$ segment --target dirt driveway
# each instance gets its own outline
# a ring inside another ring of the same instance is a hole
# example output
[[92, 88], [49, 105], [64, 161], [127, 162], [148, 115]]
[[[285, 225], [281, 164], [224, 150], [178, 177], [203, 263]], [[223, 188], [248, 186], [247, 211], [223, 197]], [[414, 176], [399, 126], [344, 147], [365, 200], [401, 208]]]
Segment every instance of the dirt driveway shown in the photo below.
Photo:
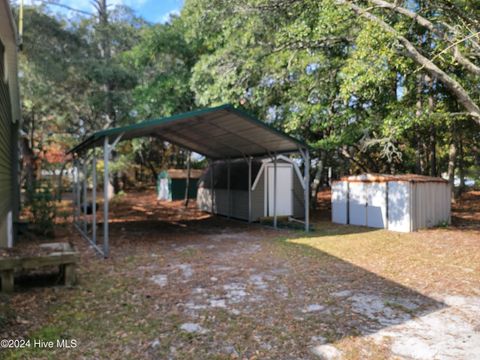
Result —
[[9, 313], [5, 316], [2, 337], [22, 336], [51, 339], [76, 339], [80, 345], [75, 349], [34, 350], [30, 348], [5, 354], [7, 358], [20, 356], [42, 358], [61, 356], [69, 358], [240, 359], [379, 359], [396, 358], [419, 359], [475, 359], [480, 353], [480, 231], [476, 227], [427, 230], [412, 234], [399, 234], [386, 231], [333, 225], [320, 219], [315, 223], [316, 231], [307, 238], [302, 232], [273, 229], [222, 218], [212, 218], [193, 209], [183, 209], [180, 203], [156, 204], [146, 194], [131, 194], [113, 204], [113, 223], [111, 227], [111, 259], [100, 260], [68, 226], [58, 228], [59, 240], [73, 240], [82, 252], [79, 285], [73, 289], [18, 287], [16, 294], [6, 299]]

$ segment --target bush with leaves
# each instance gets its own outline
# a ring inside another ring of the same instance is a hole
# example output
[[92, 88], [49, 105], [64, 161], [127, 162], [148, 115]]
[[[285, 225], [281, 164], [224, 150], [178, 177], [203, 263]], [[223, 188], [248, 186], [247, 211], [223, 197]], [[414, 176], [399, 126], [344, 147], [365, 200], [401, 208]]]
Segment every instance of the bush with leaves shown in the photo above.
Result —
[[28, 210], [30, 220], [32, 223], [32, 231], [37, 234], [48, 237], [54, 237], [54, 227], [57, 210], [51, 184], [47, 182], [35, 182], [33, 187], [29, 191], [28, 197], [29, 201], [26, 205], [26, 210]]

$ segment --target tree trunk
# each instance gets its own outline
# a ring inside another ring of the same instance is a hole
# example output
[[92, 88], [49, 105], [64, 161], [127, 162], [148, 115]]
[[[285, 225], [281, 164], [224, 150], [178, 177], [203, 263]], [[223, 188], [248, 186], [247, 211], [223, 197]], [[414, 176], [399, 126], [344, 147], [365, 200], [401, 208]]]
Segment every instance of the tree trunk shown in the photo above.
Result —
[[430, 151], [430, 176], [434, 176], [433, 177], [437, 176], [437, 171], [436, 150], [436, 129], [434, 124], [430, 124], [430, 139], [429, 143], [430, 147], [429, 153]]
[[449, 152], [448, 173], [448, 180], [453, 194], [455, 195], [454, 186], [455, 174], [456, 166], [457, 150], [455, 140], [452, 136], [452, 138], [450, 143]]
[[[430, 118], [429, 141], [429, 148], [430, 176], [437, 176], [436, 151], [436, 128], [432, 118]], [[433, 80], [431, 77], [427, 76], [427, 80], [429, 92], [428, 101], [428, 112], [431, 117], [434, 112], [435, 106]]]
[[346, 146], [343, 146], [340, 150], [340, 155], [342, 156], [350, 162], [355, 164], [356, 165], [364, 172], [369, 172], [369, 169], [363, 164], [354, 158], [348, 151]]
[[[474, 156], [474, 162], [475, 166], [480, 167], [480, 146], [475, 145], [473, 146]], [[480, 172], [480, 169], [478, 169], [479, 170]]]
[[191, 167], [191, 152], [188, 152], [187, 162], [187, 175], [185, 191], [185, 196], [184, 203], [185, 207], [188, 207], [189, 199], [189, 189], [190, 185]]
[[[96, 8], [98, 15], [100, 39], [100, 54], [104, 63], [108, 66], [111, 60], [112, 53], [111, 40], [109, 26], [109, 18], [107, 0], [94, 0], [94, 5]], [[107, 120], [106, 128], [111, 127], [115, 127], [116, 123], [116, 115], [113, 103], [113, 87], [110, 80], [106, 79], [102, 86], [102, 89], [105, 94], [105, 109], [104, 109]]]
[[151, 162], [147, 160], [146, 163], [147, 167], [149, 168], [152, 173], [152, 177], [155, 185], [157, 180], [158, 174], [158, 173], [155, 168]]
[[478, 179], [480, 179], [480, 147], [476, 145], [473, 146], [474, 156], [474, 161], [476, 177]]
[[422, 114], [422, 90], [423, 78], [422, 74], [417, 76], [416, 93], [416, 114], [417, 122], [414, 127], [415, 135], [415, 152], [416, 168], [415, 172], [418, 174], [423, 174], [422, 151], [421, 152], [422, 146], [422, 140], [418, 123], [420, 118]]
[[27, 201], [31, 200], [29, 196], [34, 187], [36, 169], [35, 171], [35, 162], [33, 150], [30, 147], [29, 142], [26, 138], [22, 138], [21, 143], [23, 162], [23, 167], [25, 175], [25, 187], [27, 191]]
[[58, 175], [58, 180], [56, 192], [56, 198], [58, 202], [61, 202], [62, 199], [63, 187], [62, 181], [63, 177], [63, 173], [66, 167], [66, 160], [62, 165], [59, 176]]
[[460, 182], [457, 194], [459, 198], [464, 191], [465, 189], [465, 174], [464, 157], [463, 144], [463, 140], [461, 136], [459, 137], [458, 146], [458, 162], [459, 178]]
[[327, 154], [325, 150], [320, 150], [320, 155], [319, 160], [315, 174], [315, 176], [312, 184], [314, 189], [313, 194], [313, 206], [316, 210], [317, 206], [317, 201], [316, 201], [321, 185], [322, 187], [323, 172], [324, 172], [326, 156]]

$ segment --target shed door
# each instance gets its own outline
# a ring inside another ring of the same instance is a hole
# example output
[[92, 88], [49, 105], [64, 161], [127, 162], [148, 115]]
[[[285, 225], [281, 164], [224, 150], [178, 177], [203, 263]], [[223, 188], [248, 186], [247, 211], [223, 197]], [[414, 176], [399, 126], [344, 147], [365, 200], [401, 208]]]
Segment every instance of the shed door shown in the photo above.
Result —
[[349, 205], [349, 216], [350, 224], [354, 225], [367, 226], [367, 204], [366, 187], [366, 183], [362, 182], [350, 182], [349, 187], [350, 190], [349, 195], [350, 200]]
[[[277, 216], [289, 216], [293, 215], [293, 205], [292, 201], [293, 197], [292, 195], [293, 185], [292, 176], [293, 174], [291, 165], [285, 165], [277, 165], [277, 198], [276, 200]], [[268, 212], [267, 216], [274, 216], [274, 165], [268, 165], [267, 170], [268, 206]]]
[[386, 210], [387, 210], [386, 200], [387, 192], [387, 183], [366, 183], [367, 203], [367, 226], [377, 228], [386, 228], [387, 218]]

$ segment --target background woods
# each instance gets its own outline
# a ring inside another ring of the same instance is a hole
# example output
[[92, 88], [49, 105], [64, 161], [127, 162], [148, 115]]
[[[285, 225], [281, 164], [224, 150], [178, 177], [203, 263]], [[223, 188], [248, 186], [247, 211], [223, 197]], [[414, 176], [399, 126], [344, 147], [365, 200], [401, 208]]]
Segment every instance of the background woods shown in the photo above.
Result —
[[[65, 162], [64, 151], [93, 131], [228, 102], [242, 106], [270, 124], [308, 142], [314, 148], [312, 174], [317, 186], [327, 183], [327, 167], [333, 168], [333, 176], [367, 171], [393, 173], [411, 172], [435, 176], [443, 174], [462, 189], [466, 178], [478, 179], [480, 164], [480, 91], [478, 84], [480, 73], [480, 17], [476, 1], [402, 1], [294, 0], [249, 0], [240, 2], [225, 0], [187, 0], [180, 14], [161, 24], [148, 23], [125, 6], [113, 6], [105, 0], [94, 0], [91, 14], [71, 11], [68, 18], [54, 13], [52, 7], [32, 6], [25, 9], [25, 27], [21, 65], [24, 122], [23, 137], [24, 180], [29, 188], [44, 170], [61, 169]], [[127, 169], [135, 164], [154, 177], [162, 167], [185, 165], [187, 154], [171, 145], [146, 139], [123, 145], [117, 148], [114, 184], [117, 192], [128, 182]]]

